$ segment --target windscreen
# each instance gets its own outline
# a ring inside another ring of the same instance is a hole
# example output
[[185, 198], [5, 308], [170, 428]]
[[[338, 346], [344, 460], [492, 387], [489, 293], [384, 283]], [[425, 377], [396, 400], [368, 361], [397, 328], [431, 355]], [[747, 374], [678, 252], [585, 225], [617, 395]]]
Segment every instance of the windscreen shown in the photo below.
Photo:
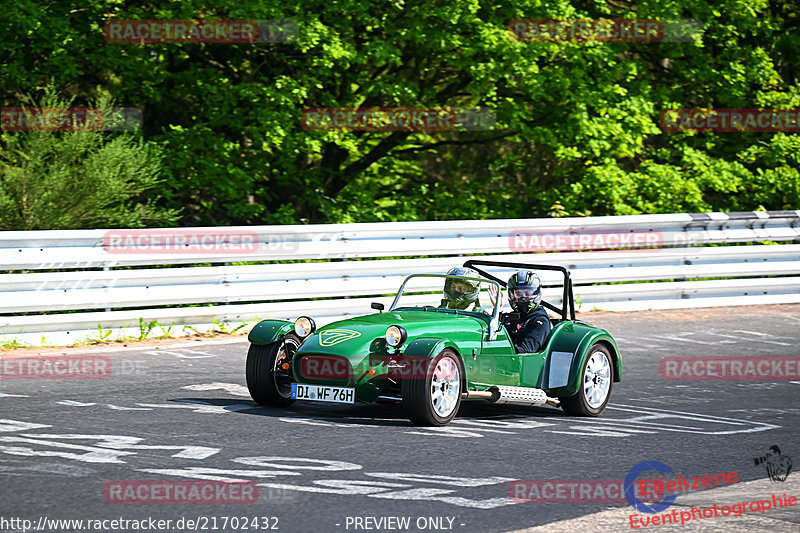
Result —
[[435, 275], [414, 275], [407, 278], [396, 298], [392, 309], [409, 308], [434, 311], [454, 311], [476, 313], [483, 313], [490, 316], [493, 314], [498, 286], [495, 282], [476, 278], [470, 278], [459, 276]]

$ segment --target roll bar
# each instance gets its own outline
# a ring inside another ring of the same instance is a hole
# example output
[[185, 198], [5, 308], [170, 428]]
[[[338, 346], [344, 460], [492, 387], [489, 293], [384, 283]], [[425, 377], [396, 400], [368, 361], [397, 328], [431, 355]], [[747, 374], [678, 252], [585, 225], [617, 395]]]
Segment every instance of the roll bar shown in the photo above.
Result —
[[482, 270], [479, 266], [489, 266], [536, 270], [545, 270], [561, 272], [564, 276], [564, 290], [563, 288], [562, 310], [543, 300], [541, 304], [545, 307], [561, 315], [562, 319], [567, 319], [576, 320], [573, 293], [572, 283], [569, 271], [565, 267], [549, 265], [521, 263], [490, 261], [472, 259], [466, 261], [462, 267], [473, 269], [483, 276], [496, 282], [506, 288], [507, 282], [496, 277]]

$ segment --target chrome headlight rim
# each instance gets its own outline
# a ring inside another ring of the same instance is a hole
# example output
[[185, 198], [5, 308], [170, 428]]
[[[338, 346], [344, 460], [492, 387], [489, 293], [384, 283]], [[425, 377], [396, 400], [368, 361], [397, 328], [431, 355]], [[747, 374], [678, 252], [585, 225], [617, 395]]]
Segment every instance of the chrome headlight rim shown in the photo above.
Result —
[[407, 339], [407, 331], [403, 327], [396, 325], [392, 325], [387, 328], [385, 335], [385, 338], [388, 345], [394, 348], [400, 347]]
[[294, 331], [300, 338], [304, 338], [312, 334], [316, 330], [316, 326], [314, 321], [310, 317], [304, 316], [300, 316], [295, 320], [294, 327]]

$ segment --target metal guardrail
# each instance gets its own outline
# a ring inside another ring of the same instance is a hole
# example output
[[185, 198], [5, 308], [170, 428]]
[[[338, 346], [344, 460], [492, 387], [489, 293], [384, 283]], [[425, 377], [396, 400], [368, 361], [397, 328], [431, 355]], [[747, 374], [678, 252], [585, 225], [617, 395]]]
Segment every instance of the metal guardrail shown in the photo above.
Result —
[[[238, 323], [269, 317], [292, 318], [304, 313], [316, 317], [321, 324], [344, 316], [370, 313], [370, 301], [388, 301], [407, 273], [443, 272], [464, 262], [464, 255], [562, 265], [571, 269], [581, 310], [635, 310], [800, 301], [800, 243], [800, 211], [772, 212], [684, 214], [573, 218], [250, 227], [11, 232], [0, 233], [0, 313], [0, 340], [39, 343], [63, 344], [100, 336], [100, 330], [139, 336], [139, 319], [164, 325], [151, 333], [160, 334], [173, 325], [171, 333], [208, 329], [212, 321]], [[556, 303], [561, 293], [547, 286], [558, 281], [542, 271], [546, 298]], [[188, 304], [213, 304], [200, 307], [171, 307]], [[415, 259], [376, 259], [401, 256]], [[262, 263], [236, 265], [231, 262]], [[743, 245], [762, 242], [784, 243]]]

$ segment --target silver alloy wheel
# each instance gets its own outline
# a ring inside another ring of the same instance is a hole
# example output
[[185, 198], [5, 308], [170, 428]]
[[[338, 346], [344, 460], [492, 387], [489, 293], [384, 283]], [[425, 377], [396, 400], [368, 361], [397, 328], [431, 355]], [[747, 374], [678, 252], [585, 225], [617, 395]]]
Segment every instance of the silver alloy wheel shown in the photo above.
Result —
[[452, 413], [456, 406], [461, 393], [460, 390], [460, 373], [458, 363], [450, 356], [446, 355], [438, 361], [434, 370], [430, 386], [431, 402], [434, 410], [439, 417], [446, 418]]
[[[275, 358], [275, 362], [272, 375], [276, 390], [285, 398], [291, 398], [291, 393], [292, 379], [291, 368], [284, 370], [281, 365], [292, 357], [299, 346], [291, 339], [286, 339], [284, 344], [282, 344]], [[290, 352], [287, 356], [287, 351]]]
[[611, 380], [611, 366], [606, 354], [598, 350], [591, 354], [587, 363], [584, 374], [583, 385], [583, 392], [589, 407], [596, 409], [603, 405], [606, 400], [609, 393]]

